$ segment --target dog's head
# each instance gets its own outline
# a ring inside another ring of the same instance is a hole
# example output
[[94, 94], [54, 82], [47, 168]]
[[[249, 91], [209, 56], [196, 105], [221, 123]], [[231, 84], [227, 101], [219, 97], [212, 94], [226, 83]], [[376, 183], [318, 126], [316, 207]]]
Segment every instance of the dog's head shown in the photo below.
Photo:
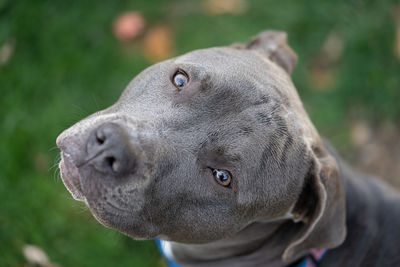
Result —
[[62, 133], [56, 141], [62, 152], [60, 167], [63, 181], [75, 199], [85, 201], [96, 218], [103, 224], [137, 239], [159, 238], [188, 243], [204, 243], [232, 236], [253, 222], [270, 220], [289, 215], [302, 226], [282, 256], [288, 260], [313, 247], [332, 247], [341, 243], [344, 237], [344, 199], [335, 161], [326, 150], [303, 108], [289, 75], [296, 64], [296, 54], [287, 46], [285, 33], [268, 31], [260, 34], [248, 44], [198, 50], [152, 66], [134, 78], [114, 105], [79, 122]]

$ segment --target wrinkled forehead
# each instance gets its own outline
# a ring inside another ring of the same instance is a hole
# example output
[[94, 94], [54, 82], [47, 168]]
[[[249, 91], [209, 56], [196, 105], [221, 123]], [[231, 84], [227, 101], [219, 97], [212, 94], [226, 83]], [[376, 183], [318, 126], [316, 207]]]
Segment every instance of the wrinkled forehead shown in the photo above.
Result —
[[254, 78], [258, 74], [263, 76], [267, 73], [284, 76], [281, 69], [273, 63], [255, 51], [244, 49], [239, 49], [228, 47], [215, 47], [217, 48], [212, 48], [197, 50], [188, 53], [178, 57], [173, 60], [173, 63], [180, 65], [192, 65], [199, 66], [205, 69], [205, 70], [220, 74], [226, 74], [232, 76], [244, 76], [245, 74], [252, 73]]
[[[192, 68], [203, 72], [207, 75], [215, 80], [224, 81], [229, 84], [251, 82], [253, 86], [259, 89], [265, 88], [270, 93], [277, 93], [281, 96], [284, 95], [289, 98], [296, 91], [292, 83], [289, 75], [281, 68], [257, 51], [245, 49], [241, 49], [229, 47], [207, 48], [209, 49], [196, 50], [175, 58], [172, 62], [178, 66]], [[272, 87], [280, 91], [276, 92], [270, 88]]]

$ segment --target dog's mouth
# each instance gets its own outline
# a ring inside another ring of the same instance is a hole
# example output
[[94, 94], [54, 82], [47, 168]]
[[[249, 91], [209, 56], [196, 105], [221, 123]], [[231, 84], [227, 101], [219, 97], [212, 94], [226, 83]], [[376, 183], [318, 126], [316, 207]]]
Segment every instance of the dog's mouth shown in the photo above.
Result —
[[70, 155], [68, 153], [62, 152], [61, 155], [61, 160], [59, 166], [61, 173], [61, 177], [64, 184], [75, 200], [86, 202], [86, 199], [83, 193], [80, 180], [80, 175], [78, 169], [73, 162]]
[[[74, 160], [73, 156], [65, 152], [61, 152], [61, 160], [59, 165], [62, 180], [65, 186], [75, 200], [84, 202], [89, 208], [94, 217], [102, 224], [109, 228], [117, 230], [127, 235], [137, 239], [154, 239], [159, 233], [158, 229], [151, 223], [151, 219], [147, 219], [147, 212], [144, 208], [144, 202], [143, 193], [144, 187], [137, 187], [130, 190], [131, 195], [121, 195], [121, 192], [126, 193], [122, 183], [110, 184], [103, 180], [103, 182], [98, 181], [94, 182], [93, 179], [88, 179], [88, 172], [94, 171], [91, 166], [78, 164], [78, 168]], [[128, 199], [133, 199], [133, 201], [127, 200]]]

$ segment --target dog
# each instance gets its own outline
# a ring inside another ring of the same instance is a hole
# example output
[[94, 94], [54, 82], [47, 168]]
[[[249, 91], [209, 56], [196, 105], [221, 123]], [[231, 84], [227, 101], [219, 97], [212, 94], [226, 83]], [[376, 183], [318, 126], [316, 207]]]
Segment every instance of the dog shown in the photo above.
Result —
[[96, 219], [105, 226], [119, 231], [135, 239], [158, 239], [164, 254], [171, 264], [182, 266], [313, 266], [400, 266], [400, 194], [379, 181], [356, 172], [343, 162], [320, 136], [307, 115], [290, 76], [297, 62], [297, 56], [287, 43], [286, 33], [277, 31], [264, 31], [246, 44], [196, 50], [149, 67], [133, 79], [115, 104], [84, 119], [63, 132], [56, 140], [61, 152], [60, 168], [63, 182], [75, 199], [85, 202]]

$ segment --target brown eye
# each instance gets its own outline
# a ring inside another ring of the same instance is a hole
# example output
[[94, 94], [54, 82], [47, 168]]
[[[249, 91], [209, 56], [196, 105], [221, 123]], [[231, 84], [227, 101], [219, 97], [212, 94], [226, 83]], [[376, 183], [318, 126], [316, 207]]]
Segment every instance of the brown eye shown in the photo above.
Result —
[[175, 86], [179, 89], [181, 89], [188, 84], [189, 79], [186, 73], [180, 70], [176, 72], [173, 77], [173, 82]]
[[226, 187], [230, 185], [232, 179], [230, 174], [228, 171], [224, 170], [217, 169], [213, 169], [212, 172], [214, 176], [214, 177], [219, 184]]

